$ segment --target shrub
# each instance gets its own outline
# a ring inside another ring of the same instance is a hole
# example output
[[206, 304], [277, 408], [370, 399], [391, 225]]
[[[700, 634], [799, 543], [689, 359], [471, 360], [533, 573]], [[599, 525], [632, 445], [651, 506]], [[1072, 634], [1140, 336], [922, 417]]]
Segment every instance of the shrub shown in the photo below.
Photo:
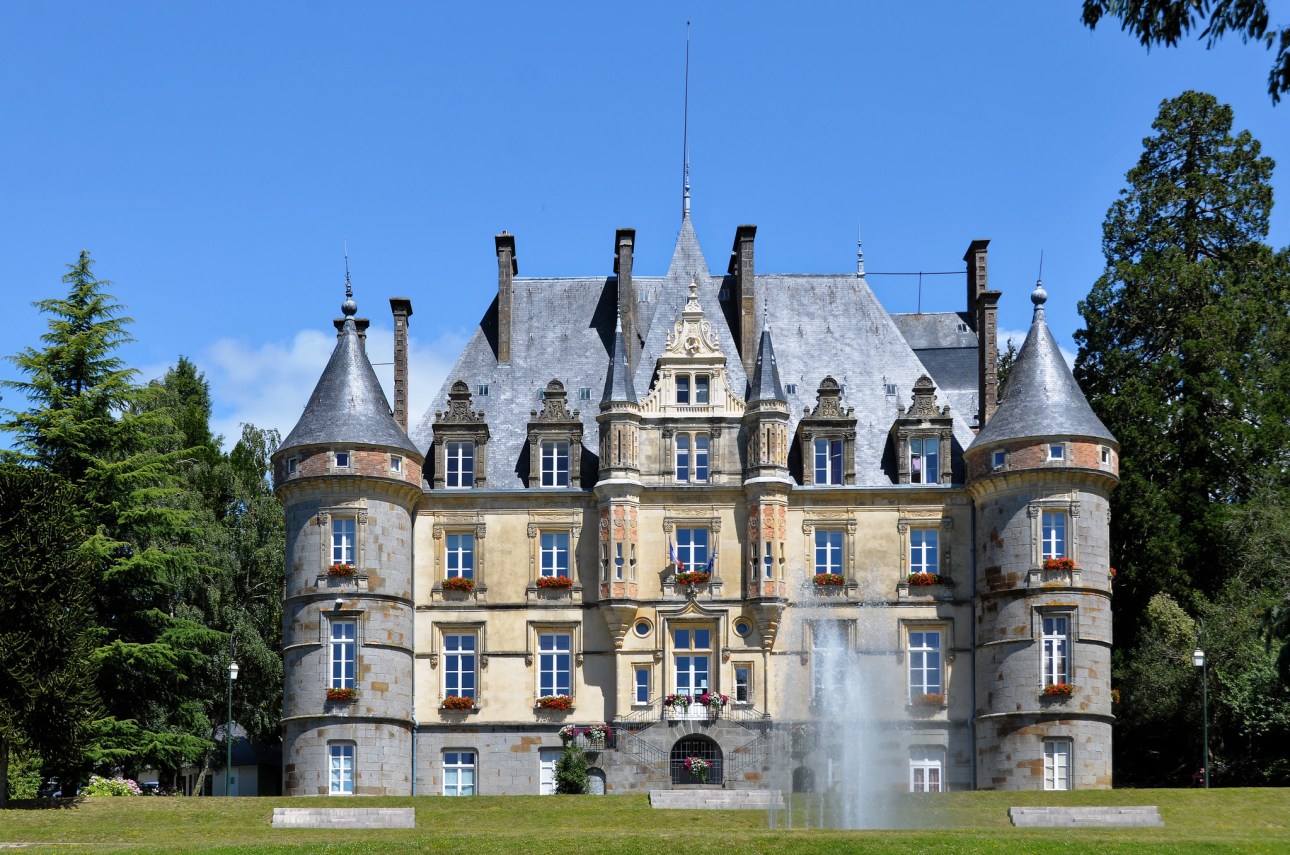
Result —
[[556, 794], [586, 794], [589, 787], [588, 763], [584, 751], [575, 744], [571, 743], [566, 743], [560, 758], [556, 761], [555, 772]]
[[120, 777], [108, 779], [96, 775], [92, 775], [88, 785], [80, 791], [82, 795], [90, 797], [110, 796], [115, 797], [138, 796], [142, 795], [142, 790], [134, 780]]

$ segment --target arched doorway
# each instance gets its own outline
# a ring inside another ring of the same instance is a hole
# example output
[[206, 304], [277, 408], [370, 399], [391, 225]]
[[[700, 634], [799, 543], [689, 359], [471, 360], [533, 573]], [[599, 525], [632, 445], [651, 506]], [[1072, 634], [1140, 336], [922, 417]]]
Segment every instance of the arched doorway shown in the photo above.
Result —
[[598, 768], [594, 767], [588, 770], [589, 777], [587, 794], [592, 795], [606, 795], [606, 776], [604, 771]]
[[[723, 760], [720, 746], [710, 738], [700, 735], [691, 735], [678, 740], [671, 750], [670, 763], [672, 785], [699, 784], [721, 786], [723, 782]], [[702, 781], [685, 768], [687, 757], [700, 759], [708, 764], [706, 780]]]

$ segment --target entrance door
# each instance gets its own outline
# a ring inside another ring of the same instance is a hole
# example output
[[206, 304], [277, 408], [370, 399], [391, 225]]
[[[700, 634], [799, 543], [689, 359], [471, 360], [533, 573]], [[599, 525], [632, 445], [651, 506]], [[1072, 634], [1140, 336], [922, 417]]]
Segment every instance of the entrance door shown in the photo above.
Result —
[[541, 748], [539, 752], [540, 768], [539, 795], [554, 795], [556, 791], [555, 766], [562, 753], [562, 748]]

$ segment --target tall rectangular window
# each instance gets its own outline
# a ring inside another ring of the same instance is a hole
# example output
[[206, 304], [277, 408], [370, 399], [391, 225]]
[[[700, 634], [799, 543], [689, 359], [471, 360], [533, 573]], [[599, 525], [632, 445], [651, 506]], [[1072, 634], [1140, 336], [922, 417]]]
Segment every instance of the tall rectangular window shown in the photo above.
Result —
[[540, 537], [541, 549], [540, 574], [544, 577], [569, 577], [569, 533], [564, 531], [557, 532], [541, 532]]
[[348, 620], [336, 620], [330, 622], [329, 656], [330, 660], [330, 688], [340, 689], [345, 688], [350, 689], [355, 688], [356, 642], [356, 622]]
[[354, 791], [354, 772], [355, 746], [351, 744], [329, 744], [329, 795], [352, 795]]
[[476, 698], [476, 656], [477, 636], [472, 633], [454, 634], [444, 634], [443, 640], [444, 678], [444, 697]]
[[689, 482], [690, 478], [691, 452], [691, 439], [690, 434], [675, 434], [675, 477], [678, 482], [685, 483]]
[[841, 697], [848, 680], [845, 635], [840, 627], [827, 625], [818, 627], [812, 634], [811, 664], [812, 692], [812, 701], [817, 704], [827, 697]]
[[445, 557], [446, 577], [473, 579], [475, 566], [475, 535], [471, 533], [446, 533], [445, 538]]
[[699, 374], [694, 377], [695, 403], [701, 405], [707, 405], [710, 401], [710, 379], [709, 375], [703, 374]]
[[650, 700], [650, 668], [647, 666], [636, 666], [634, 669], [634, 704], [648, 704]]
[[935, 529], [925, 529], [911, 528], [909, 532], [910, 554], [910, 573], [939, 573], [938, 539], [939, 531]]
[[711, 654], [711, 630], [706, 628], [678, 628], [673, 630], [673, 637], [676, 693], [697, 696], [702, 694], [709, 689]]
[[541, 487], [569, 487], [569, 461], [570, 447], [568, 442], [562, 441], [542, 441], [541, 446]]
[[332, 517], [332, 564], [354, 565], [355, 561], [356, 521], [355, 517]]
[[1043, 741], [1044, 763], [1044, 790], [1071, 790], [1070, 765], [1071, 744], [1069, 740], [1059, 739], [1047, 739]]
[[474, 485], [475, 447], [474, 442], [448, 442], [445, 447], [446, 463], [446, 472], [445, 483], [448, 488], [470, 488]]
[[443, 752], [443, 770], [444, 774], [443, 795], [448, 796], [471, 796], [475, 794], [475, 752], [471, 751], [452, 750]]
[[817, 437], [814, 441], [814, 483], [818, 485], [839, 485], [843, 483], [843, 440], [839, 438]]
[[734, 703], [746, 704], [751, 703], [751, 666], [734, 666], [734, 686], [733, 699]]
[[676, 385], [676, 404], [689, 404], [691, 399], [690, 390], [690, 377], [687, 375], [676, 375], [675, 379]]
[[915, 747], [910, 751], [910, 792], [942, 792], [944, 787], [943, 783], [944, 751], [938, 748]]
[[929, 694], [942, 694], [941, 643], [941, 632], [937, 630], [917, 630], [909, 632], [909, 691], [911, 700], [919, 696]]
[[708, 564], [709, 556], [709, 543], [710, 533], [708, 529], [688, 528], [679, 528], [676, 533], [677, 537], [676, 547], [678, 559], [682, 562], [686, 570], [704, 570]]
[[773, 580], [774, 565], [773, 546], [769, 541], [764, 544], [763, 567], [764, 580]]
[[1053, 511], [1043, 510], [1041, 514], [1042, 538], [1042, 555], [1043, 559], [1056, 558], [1063, 558], [1068, 556], [1067, 523], [1067, 513], [1063, 511]]
[[686, 433], [677, 433], [674, 438], [675, 456], [675, 480], [680, 483], [707, 483], [709, 476], [710, 452], [710, 436], [705, 433], [694, 434]]
[[825, 574], [836, 574], [841, 575], [843, 571], [842, 561], [843, 531], [836, 529], [817, 529], [815, 531], [815, 571], [816, 575]]
[[571, 696], [571, 660], [572, 636], [568, 633], [540, 633], [538, 637], [539, 659], [539, 696]]
[[939, 439], [931, 438], [911, 438], [909, 442], [910, 452], [910, 482], [932, 484], [939, 483]]
[[614, 567], [614, 577], [616, 581], [622, 581], [624, 578], [624, 565], [625, 563], [623, 551], [623, 542], [615, 542]]
[[710, 439], [708, 434], [695, 434], [694, 439], [694, 481], [700, 483], [707, 483], [709, 476]]
[[1070, 629], [1069, 618], [1065, 616], [1042, 616], [1042, 627], [1043, 683], [1048, 684], [1065, 684], [1069, 682], [1069, 657]]

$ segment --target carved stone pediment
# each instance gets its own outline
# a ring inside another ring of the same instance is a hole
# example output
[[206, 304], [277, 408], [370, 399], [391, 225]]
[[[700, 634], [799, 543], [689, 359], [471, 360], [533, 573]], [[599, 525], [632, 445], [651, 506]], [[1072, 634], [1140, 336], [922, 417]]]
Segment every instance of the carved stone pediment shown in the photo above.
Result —
[[543, 406], [541, 411], [531, 410], [531, 422], [565, 422], [578, 421], [580, 417], [580, 410], [570, 411], [567, 407], [567, 393], [563, 384], [557, 379], [553, 379], [547, 384], [543, 397]]
[[698, 281], [694, 277], [689, 287], [689, 296], [681, 317], [667, 337], [664, 353], [670, 355], [691, 357], [720, 355], [718, 339], [712, 325], [706, 319], [697, 297]]
[[814, 410], [807, 410], [806, 417], [816, 419], [853, 419], [854, 408], [844, 407], [842, 403], [840, 386], [832, 376], [826, 376], [821, 383], [817, 391], [817, 405]]
[[469, 386], [463, 381], [459, 380], [453, 383], [449, 393], [448, 409], [444, 411], [436, 411], [435, 426], [450, 424], [478, 424], [485, 422], [485, 414], [481, 411], [474, 411], [472, 407], [472, 396]]
[[949, 418], [950, 409], [948, 405], [938, 410], [935, 404], [936, 398], [934, 382], [924, 373], [915, 383], [913, 388], [912, 405], [907, 409], [902, 405], [898, 406], [898, 411], [903, 418], [932, 419]]

